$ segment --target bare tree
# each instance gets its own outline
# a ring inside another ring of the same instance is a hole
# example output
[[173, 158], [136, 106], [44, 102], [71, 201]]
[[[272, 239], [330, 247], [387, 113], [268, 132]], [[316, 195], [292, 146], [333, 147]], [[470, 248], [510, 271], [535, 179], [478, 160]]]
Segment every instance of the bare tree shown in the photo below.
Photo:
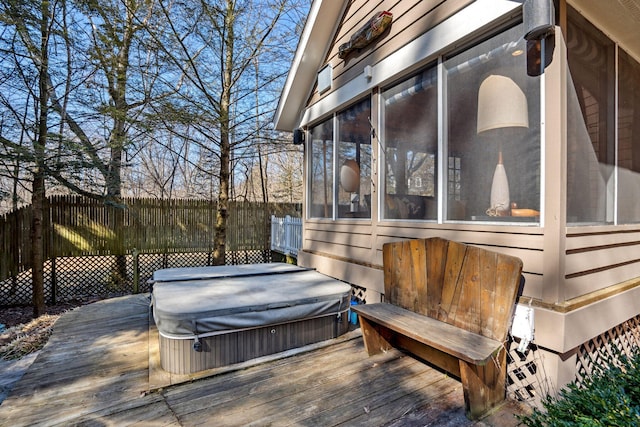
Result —
[[[34, 313], [41, 313], [44, 307], [43, 274], [44, 253], [42, 243], [43, 212], [47, 185], [52, 185], [53, 180], [77, 193], [105, 199], [107, 203], [119, 205], [122, 185], [122, 161], [133, 132], [142, 133], [147, 131], [137, 120], [150, 100], [161, 98], [175, 89], [166, 83], [162, 90], [158, 90], [159, 65], [142, 31], [152, 24], [153, 0], [34, 0], [26, 1], [0, 0], [1, 47], [3, 55], [0, 104], [3, 123], [9, 119], [14, 126], [2, 126], [0, 157], [7, 166], [1, 173], [17, 182], [27, 177], [31, 180], [32, 226], [32, 264], [34, 291]], [[118, 275], [123, 277], [126, 270], [123, 262], [118, 262]]]
[[[174, 105], [181, 118], [190, 118], [191, 128], [200, 134], [202, 142], [210, 149], [209, 154], [216, 157], [218, 169], [210, 172], [217, 177], [217, 206], [214, 242], [214, 264], [224, 264], [226, 247], [226, 228], [229, 201], [232, 196], [233, 168], [246, 158], [255, 156], [256, 137], [261, 134], [256, 122], [266, 127], [279, 90], [290, 56], [286, 49], [287, 44], [294, 45], [297, 36], [290, 25], [283, 25], [284, 18], [299, 17], [295, 12], [301, 5], [290, 0], [237, 1], [233, 0], [201, 0], [196, 2], [159, 4], [170, 27], [169, 35], [157, 35], [157, 40], [164, 40], [165, 54], [180, 69], [185, 83]], [[271, 64], [258, 71], [257, 63]], [[258, 90], [262, 95], [254, 97]]]
[[[274, 133], [268, 128], [308, 5], [306, 0], [198, 0], [191, 2], [143, 0], [0, 0], [0, 90], [0, 198], [11, 198], [13, 207], [30, 198], [36, 214], [32, 223], [35, 311], [42, 310], [42, 229], [47, 191], [57, 188], [99, 198], [118, 207], [124, 190], [160, 197], [199, 196], [217, 200], [217, 222], [214, 239], [214, 264], [224, 264], [226, 245], [226, 226], [229, 200], [234, 197], [234, 179], [257, 199], [271, 200], [270, 187], [275, 175], [271, 173]], [[125, 276], [124, 263], [118, 263], [118, 275]], [[244, 183], [250, 179], [260, 184], [252, 189]], [[124, 176], [132, 182], [124, 185]]]
[[[15, 79], [9, 79], [2, 82], [11, 84], [17, 83], [16, 88], [26, 97], [19, 102], [13, 98], [2, 95], [2, 103], [5, 112], [17, 126], [15, 130], [6, 133], [4, 128], [0, 139], [3, 147], [2, 156], [6, 159], [14, 159], [15, 165], [13, 180], [17, 180], [20, 175], [19, 168], [23, 165], [30, 167], [32, 215], [30, 227], [30, 261], [32, 276], [33, 313], [35, 317], [43, 314], [45, 309], [44, 292], [44, 263], [45, 259], [43, 235], [46, 201], [46, 150], [48, 142], [50, 109], [49, 100], [49, 59], [51, 44], [55, 43], [55, 30], [59, 29], [53, 17], [63, 3], [52, 3], [45, 0], [24, 3], [8, 2], [0, 2], [3, 28], [2, 39], [3, 48], [12, 60], [8, 65], [16, 74]], [[25, 137], [31, 141], [31, 147], [24, 143]], [[25, 113], [21, 115], [19, 105], [23, 106]], [[14, 200], [18, 191], [14, 190]]]

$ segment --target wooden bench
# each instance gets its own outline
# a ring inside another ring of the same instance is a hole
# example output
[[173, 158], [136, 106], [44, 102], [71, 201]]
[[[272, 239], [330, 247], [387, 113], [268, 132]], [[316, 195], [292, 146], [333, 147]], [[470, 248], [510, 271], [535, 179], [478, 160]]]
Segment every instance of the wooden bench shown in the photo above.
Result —
[[370, 356], [395, 347], [405, 350], [459, 378], [463, 386], [466, 414], [469, 419], [477, 419], [505, 399], [506, 355], [505, 343], [521, 281], [522, 261], [518, 258], [439, 238], [429, 238], [388, 243], [383, 246], [385, 302], [351, 307], [358, 313], [366, 350]]

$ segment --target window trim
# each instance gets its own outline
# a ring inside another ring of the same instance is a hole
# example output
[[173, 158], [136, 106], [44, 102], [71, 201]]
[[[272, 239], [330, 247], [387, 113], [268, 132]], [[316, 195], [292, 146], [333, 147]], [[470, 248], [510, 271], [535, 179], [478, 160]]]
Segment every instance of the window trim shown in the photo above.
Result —
[[521, 4], [508, 0], [477, 0], [445, 21], [439, 24], [372, 66], [372, 78], [368, 79], [362, 74], [332, 92], [304, 110], [299, 127], [310, 127], [330, 115], [351, 105], [354, 99], [359, 99], [368, 94], [373, 94], [376, 88], [385, 86], [406, 76], [408, 71], [415, 70], [435, 61], [446, 50], [449, 54], [469, 44], [469, 40], [476, 43], [482, 39], [483, 35], [493, 33], [521, 16]]

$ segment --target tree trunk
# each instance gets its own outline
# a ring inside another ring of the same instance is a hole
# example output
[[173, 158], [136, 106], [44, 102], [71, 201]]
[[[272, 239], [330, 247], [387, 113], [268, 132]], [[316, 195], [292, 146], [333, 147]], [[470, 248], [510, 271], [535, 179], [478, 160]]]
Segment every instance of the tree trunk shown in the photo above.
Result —
[[46, 203], [45, 174], [44, 162], [48, 130], [48, 86], [47, 82], [48, 66], [49, 1], [44, 0], [41, 6], [41, 36], [39, 76], [39, 109], [38, 132], [37, 138], [34, 142], [35, 168], [33, 173], [32, 194], [32, 218], [30, 234], [32, 247], [31, 252], [33, 311], [34, 318], [44, 314], [46, 308], [44, 298], [44, 241], [43, 236], [45, 207]]
[[225, 23], [227, 30], [224, 42], [225, 51], [224, 56], [223, 82], [220, 104], [220, 130], [221, 134], [220, 149], [220, 184], [217, 207], [213, 257], [213, 265], [225, 265], [227, 231], [227, 223], [229, 203], [230, 175], [230, 165], [232, 145], [230, 140], [231, 128], [230, 114], [232, 81], [232, 74], [234, 63], [234, 32], [235, 18], [234, 1], [227, 0]]
[[[268, 193], [266, 179], [266, 167], [263, 165], [262, 143], [260, 136], [260, 110], [259, 112], [260, 98], [259, 91], [255, 90], [256, 114], [256, 142], [258, 149], [258, 158], [260, 178], [260, 182], [262, 194], [262, 200], [264, 203], [268, 203]], [[258, 88], [260, 84], [259, 79], [259, 60], [256, 56], [255, 61], [255, 87]]]
[[107, 184], [107, 201], [113, 206], [113, 221], [115, 241], [113, 246], [117, 255], [116, 260], [116, 267], [112, 274], [112, 284], [118, 291], [125, 284], [128, 279], [126, 264], [126, 250], [124, 238], [124, 208], [121, 195], [122, 187], [122, 161], [126, 140], [126, 124], [129, 107], [127, 102], [126, 93], [128, 80], [129, 60], [129, 54], [135, 33], [134, 18], [132, 8], [127, 8], [127, 24], [122, 35], [122, 46], [116, 57], [116, 66], [111, 70], [114, 74], [111, 79], [109, 90], [111, 101], [114, 107], [112, 114], [113, 125], [109, 139], [110, 155]]
[[[121, 192], [121, 174], [122, 142], [115, 142], [111, 148], [111, 157], [109, 165], [109, 180], [107, 188], [107, 202], [111, 205], [109, 210], [113, 213], [113, 222], [112, 222], [115, 241], [112, 246], [116, 256], [115, 268], [112, 272], [109, 285], [113, 287], [112, 290], [121, 290], [123, 286], [128, 280], [126, 257], [126, 251], [124, 237], [124, 207], [122, 203]], [[116, 141], [122, 141], [125, 137], [119, 133], [123, 132], [124, 126], [123, 119], [120, 124], [116, 118], [112, 138]]]
[[33, 309], [33, 314], [34, 318], [39, 316], [45, 313], [44, 284], [44, 241], [43, 237], [45, 200], [44, 175], [41, 170], [35, 172], [33, 180], [32, 209], [32, 218], [30, 235], [32, 244], [31, 253], [32, 279]]

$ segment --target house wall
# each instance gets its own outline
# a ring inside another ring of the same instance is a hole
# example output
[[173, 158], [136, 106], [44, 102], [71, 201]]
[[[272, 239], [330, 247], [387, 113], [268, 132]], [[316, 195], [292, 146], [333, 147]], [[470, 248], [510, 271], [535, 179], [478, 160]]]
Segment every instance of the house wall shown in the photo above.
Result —
[[[472, 0], [456, 0], [444, 2], [440, 0], [425, 0], [417, 2], [411, 2], [395, 0], [370, 1], [364, 0], [354, 0], [349, 3], [325, 62], [333, 66], [333, 79], [332, 88], [338, 88], [363, 73], [365, 65], [373, 65], [426, 32], [474, 1]], [[387, 33], [377, 41], [354, 55], [347, 56], [344, 61], [337, 56], [340, 45], [349, 41], [351, 35], [359, 29], [378, 11], [389, 11], [393, 13], [393, 23]], [[328, 96], [331, 92], [324, 92], [321, 96], [315, 89], [308, 104], [316, 103], [320, 98]]]
[[[320, 95], [315, 90], [310, 99], [306, 117], [313, 122], [325, 117], [327, 111], [335, 111], [340, 105], [344, 106], [353, 99], [376, 88], [382, 80], [391, 81], [407, 74], [437, 57], [438, 51], [449, 47], [446, 43], [418, 38], [473, 2], [468, 0], [407, 2], [395, 1], [370, 2], [357, 0], [349, 3], [326, 59], [333, 68], [333, 87]], [[372, 300], [379, 300], [383, 291], [382, 280], [382, 244], [403, 238], [439, 236], [487, 247], [521, 257], [525, 265], [525, 294], [533, 298], [542, 298], [544, 229], [540, 227], [464, 224], [437, 224], [412, 221], [380, 220], [375, 202], [370, 220], [342, 220], [306, 219], [304, 226], [303, 249], [299, 256], [299, 262], [346, 280], [351, 275], [346, 269], [335, 266], [345, 264], [359, 266], [354, 284], [366, 287]], [[389, 33], [358, 53], [342, 59], [338, 58], [338, 48], [378, 10], [392, 11], [394, 18]], [[503, 6], [483, 19], [489, 22], [509, 19]], [[461, 43], [470, 38], [464, 25], [456, 24], [459, 36], [451, 35], [452, 42]], [[373, 66], [375, 77], [363, 85], [362, 73], [366, 65]], [[402, 66], [394, 60], [395, 68], [383, 74], [388, 65], [383, 62], [394, 56], [401, 58]], [[416, 61], [414, 51], [420, 51], [424, 58]], [[378, 200], [377, 187], [373, 188], [372, 200]], [[434, 51], [429, 58], [427, 45]], [[485, 31], [480, 24], [476, 34]], [[378, 117], [371, 117], [376, 128]], [[517, 8], [517, 3], [513, 3], [507, 8]], [[354, 82], [358, 82], [358, 88], [352, 89]], [[377, 106], [372, 104], [372, 111], [377, 111]], [[374, 143], [374, 152], [380, 147]]]
[[[304, 221], [303, 247], [299, 254], [298, 263], [367, 289], [367, 302], [383, 301], [382, 245], [387, 242], [408, 238], [440, 237], [480, 246], [519, 257], [523, 260], [525, 284], [520, 302], [535, 308], [536, 343], [548, 357], [545, 363], [555, 387], [559, 388], [575, 376], [576, 352], [582, 344], [640, 314], [640, 225], [567, 226], [566, 189], [567, 176], [566, 105], [567, 78], [566, 51], [561, 27], [557, 27], [554, 60], [544, 75], [542, 190], [543, 203], [541, 224], [527, 226], [486, 224], [425, 222], [379, 219], [377, 203], [373, 203], [370, 220], [344, 220], [308, 219]], [[327, 57], [333, 68], [332, 88], [321, 95], [313, 91], [301, 124], [307, 126], [364, 94], [376, 93], [380, 85], [407, 74], [437, 57], [439, 51], [480, 35], [495, 23], [513, 16], [513, 10], [500, 10], [465, 35], [452, 35], [452, 41], [433, 41], [423, 36], [430, 31], [437, 33], [439, 26], [474, 1], [390, 1], [370, 2], [359, 0], [350, 2]], [[342, 60], [337, 57], [338, 47], [377, 10], [390, 10], [395, 16], [390, 32], [358, 54]], [[373, 78], [368, 80], [362, 76], [365, 65], [373, 66]], [[566, 7], [565, 1], [559, 1], [561, 21]], [[378, 200], [377, 186], [374, 186], [371, 200]], [[394, 57], [395, 75], [387, 62]], [[374, 143], [374, 158], [378, 158], [378, 145]], [[371, 180], [376, 184], [378, 177], [375, 173]], [[378, 117], [371, 117], [375, 128]], [[372, 111], [377, 111], [373, 96]], [[519, 6], [514, 1], [516, 13]]]
[[640, 229], [636, 226], [625, 226], [611, 227], [604, 226], [602, 227], [571, 227], [567, 229], [565, 291], [565, 298], [568, 300], [588, 294], [617, 284], [640, 275]]

